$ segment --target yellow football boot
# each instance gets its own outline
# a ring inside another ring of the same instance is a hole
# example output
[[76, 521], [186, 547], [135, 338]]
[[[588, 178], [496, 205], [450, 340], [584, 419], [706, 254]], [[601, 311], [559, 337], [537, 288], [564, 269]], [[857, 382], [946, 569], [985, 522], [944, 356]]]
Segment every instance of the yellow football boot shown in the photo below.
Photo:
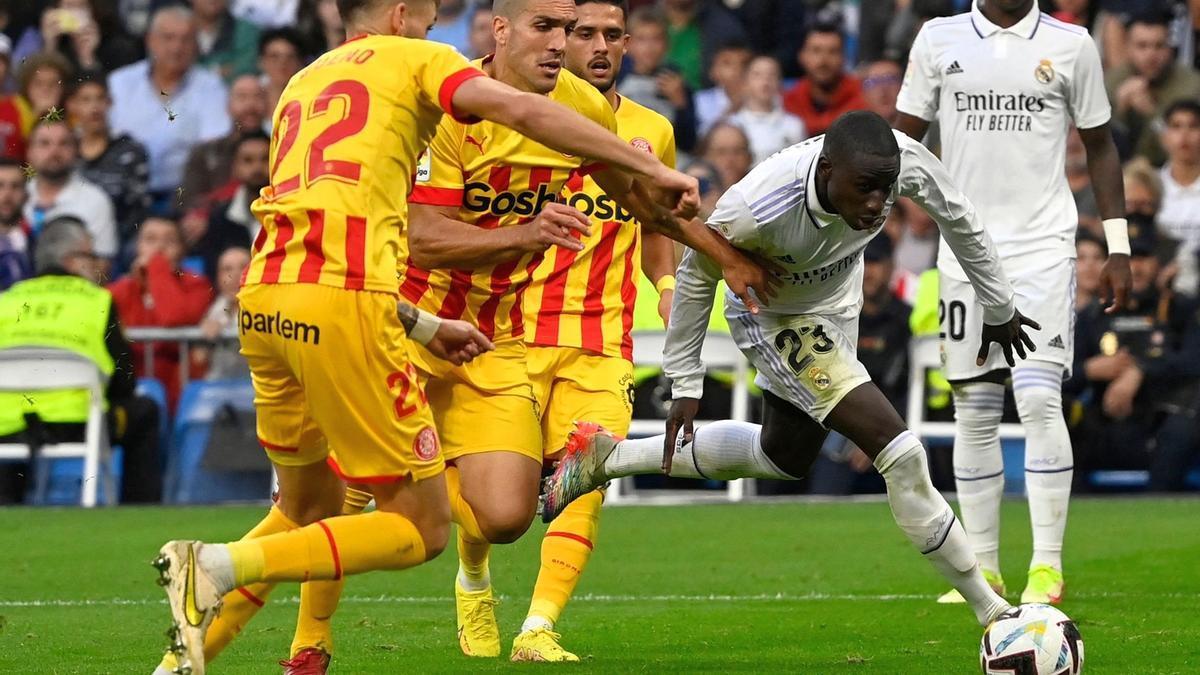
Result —
[[547, 628], [539, 627], [520, 633], [514, 640], [510, 658], [512, 662], [579, 662], [580, 658], [576, 655], [563, 649], [559, 642], [561, 636]]

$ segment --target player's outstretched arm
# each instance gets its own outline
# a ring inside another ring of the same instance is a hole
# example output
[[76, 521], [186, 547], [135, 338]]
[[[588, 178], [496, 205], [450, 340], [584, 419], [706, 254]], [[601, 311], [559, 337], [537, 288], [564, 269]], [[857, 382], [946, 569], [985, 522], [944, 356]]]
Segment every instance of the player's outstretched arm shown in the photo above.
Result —
[[537, 253], [555, 245], [578, 251], [584, 247], [577, 235], [587, 236], [590, 232], [587, 217], [573, 207], [553, 202], [547, 204], [532, 221], [511, 227], [483, 229], [456, 219], [458, 207], [411, 204], [408, 233], [411, 260], [418, 266], [427, 269], [471, 269], [514, 260], [527, 253]]
[[[669, 472], [678, 432], [683, 429], [686, 440], [690, 442], [693, 431], [691, 423], [703, 391], [703, 381], [706, 370], [701, 355], [718, 283], [721, 277], [721, 271], [712, 260], [694, 250], [687, 250], [677, 272], [677, 287], [671, 311], [672, 319], [666, 335], [663, 366], [664, 374], [672, 381], [673, 414], [668, 417], [664, 445], [663, 470]], [[688, 410], [692, 411], [690, 417], [685, 414]]]
[[495, 348], [492, 342], [474, 326], [466, 321], [442, 319], [403, 301], [397, 304], [397, 312], [409, 338], [423, 345], [436, 356], [457, 365], [468, 363], [481, 354]]
[[671, 239], [654, 232], [646, 231], [643, 235], [642, 242], [641, 263], [642, 271], [654, 285], [659, 294], [658, 312], [665, 328], [669, 325], [670, 308], [673, 301], [676, 282], [675, 273], [677, 267], [675, 245]]
[[657, 188], [677, 197], [674, 201], [674, 210], [683, 217], [693, 218], [699, 206], [699, 188], [696, 179], [664, 165], [654, 156], [634, 148], [598, 124], [543, 96], [522, 92], [491, 78], [475, 77], [461, 84], [455, 91], [452, 102], [455, 110], [505, 125], [558, 151], [591, 158], [648, 179]]
[[[743, 302], [752, 313], [759, 312], [759, 301], [764, 305], [770, 304], [766, 298], [773, 297], [780, 283], [776, 275], [782, 269], [770, 261], [754, 257], [734, 247], [729, 241], [697, 219], [680, 219], [653, 199], [644, 185], [621, 172], [607, 169], [592, 174], [598, 185], [620, 206], [630, 212], [639, 223], [650, 231], [659, 233], [702, 253], [717, 264], [728, 286]], [[755, 295], [750, 294], [750, 289], [754, 290]]]

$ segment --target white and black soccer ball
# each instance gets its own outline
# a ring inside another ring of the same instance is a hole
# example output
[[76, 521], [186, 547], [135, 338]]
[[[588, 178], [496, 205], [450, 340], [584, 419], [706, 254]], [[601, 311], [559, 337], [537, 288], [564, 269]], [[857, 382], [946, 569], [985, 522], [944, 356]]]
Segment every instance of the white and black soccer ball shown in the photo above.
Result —
[[980, 661], [984, 675], [1078, 675], [1082, 672], [1084, 657], [1084, 646], [1079, 632], [1074, 622], [1062, 612], [1052, 606], [1041, 604], [1023, 604], [1002, 614], [985, 629], [980, 646]]

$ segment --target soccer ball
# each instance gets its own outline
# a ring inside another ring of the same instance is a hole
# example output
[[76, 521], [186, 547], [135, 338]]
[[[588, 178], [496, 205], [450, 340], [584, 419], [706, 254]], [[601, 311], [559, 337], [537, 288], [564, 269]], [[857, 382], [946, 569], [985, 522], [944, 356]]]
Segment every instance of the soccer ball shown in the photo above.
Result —
[[980, 663], [984, 675], [1078, 675], [1082, 672], [1084, 649], [1080, 634], [1074, 622], [1062, 612], [1051, 606], [1042, 604], [1024, 604], [1003, 613], [985, 629], [980, 646]]

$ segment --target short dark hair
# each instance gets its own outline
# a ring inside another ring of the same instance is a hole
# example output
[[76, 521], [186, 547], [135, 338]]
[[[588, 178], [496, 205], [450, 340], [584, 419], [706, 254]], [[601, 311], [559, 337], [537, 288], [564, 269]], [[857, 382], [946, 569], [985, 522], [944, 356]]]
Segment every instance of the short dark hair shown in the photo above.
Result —
[[729, 51], [745, 51], [753, 53], [756, 52], [747, 41], [737, 38], [732, 38], [721, 43], [714, 52], [714, 55]]
[[1108, 249], [1105, 241], [1087, 230], [1080, 228], [1077, 233], [1076, 238], [1076, 246], [1086, 243], [1091, 243], [1097, 245], [1101, 250], [1104, 256], [1108, 257]]
[[261, 129], [252, 128], [244, 131], [239, 134], [234, 145], [234, 152], [240, 149], [243, 144], [252, 141], [258, 141], [270, 144], [272, 138], [266, 132]]
[[1128, 17], [1125, 26], [1127, 30], [1135, 25], [1142, 25], [1154, 27], [1160, 27], [1170, 32], [1171, 15], [1160, 9], [1148, 9], [1133, 14]]
[[653, 24], [659, 26], [665, 34], [668, 29], [668, 23], [663, 13], [653, 6], [642, 6], [631, 12], [628, 23], [631, 30], [634, 24]]
[[861, 110], [847, 112], [838, 117], [826, 132], [822, 154], [831, 162], [853, 162], [855, 158], [863, 156], [886, 157], [899, 157], [900, 150], [895, 134], [886, 121], [876, 113]]
[[623, 20], [628, 20], [629, 14], [629, 6], [627, 0], [575, 0], [576, 6], [582, 6], [588, 4], [604, 4], [614, 6], [620, 8], [622, 12], [622, 16]]
[[69, 99], [76, 95], [84, 86], [98, 86], [106, 95], [110, 93], [107, 81], [103, 73], [95, 70], [89, 70], [81, 72], [78, 77], [67, 83], [64, 94], [64, 99]]
[[302, 57], [305, 52], [304, 39], [302, 35], [294, 29], [289, 27], [282, 27], [268, 30], [261, 33], [258, 44], [258, 55], [262, 56], [265, 52], [267, 45], [277, 40], [283, 40], [289, 42], [296, 50], [298, 55]]
[[829, 34], [836, 35], [844, 46], [845, 40], [845, 36], [839, 24], [832, 21], [826, 21], [818, 21], [809, 26], [804, 36], [801, 45], [801, 49], [805, 46], [809, 38], [815, 34]]
[[0, 157], [0, 169], [12, 168], [23, 170], [23, 164], [15, 158], [5, 155]]
[[37, 119], [31, 129], [27, 137], [30, 142], [39, 131], [41, 129], [60, 125], [66, 127], [73, 143], [78, 146], [78, 139], [72, 131], [69, 123], [61, 117], [56, 117], [44, 116]]
[[1165, 108], [1162, 118], [1165, 123], [1169, 121], [1173, 115], [1182, 112], [1189, 113], [1195, 117], [1200, 122], [1200, 102], [1195, 99], [1182, 99], [1173, 102]]

